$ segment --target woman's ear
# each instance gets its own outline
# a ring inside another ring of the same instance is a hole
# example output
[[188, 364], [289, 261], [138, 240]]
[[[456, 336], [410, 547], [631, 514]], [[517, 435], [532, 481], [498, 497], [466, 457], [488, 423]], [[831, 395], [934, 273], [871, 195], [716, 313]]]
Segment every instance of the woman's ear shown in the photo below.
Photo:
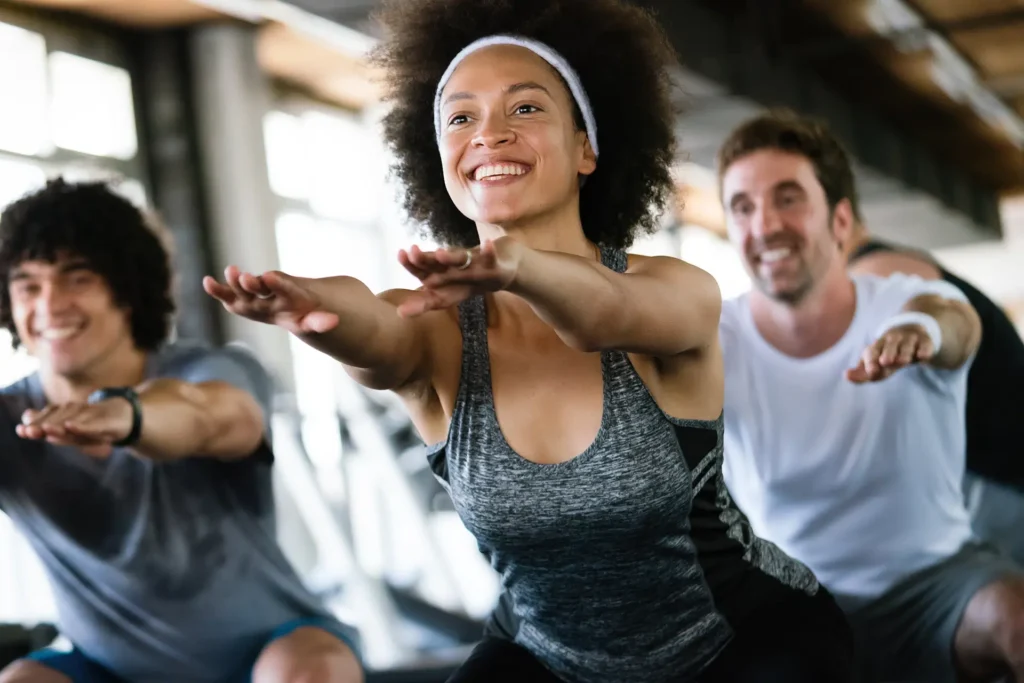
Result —
[[597, 158], [590, 143], [589, 138], [585, 132], [582, 131], [577, 134], [583, 136], [583, 150], [578, 167], [578, 173], [584, 176], [588, 176], [596, 172]]

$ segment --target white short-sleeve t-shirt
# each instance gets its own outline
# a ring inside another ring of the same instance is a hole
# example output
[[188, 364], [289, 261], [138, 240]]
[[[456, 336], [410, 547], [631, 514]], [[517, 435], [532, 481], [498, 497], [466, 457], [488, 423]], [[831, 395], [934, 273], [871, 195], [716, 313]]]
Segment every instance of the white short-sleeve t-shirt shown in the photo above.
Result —
[[909, 300], [925, 293], [966, 300], [954, 285], [900, 274], [889, 277], [855, 276], [857, 308], [849, 330], [834, 346], [813, 358], [796, 358], [783, 354], [765, 340], [755, 328], [747, 295], [725, 302], [720, 327], [725, 360], [725, 475], [730, 491], [756, 532], [811, 568], [822, 583], [839, 596], [876, 597], [903, 578], [956, 553], [972, 534], [961, 488], [965, 465], [965, 416], [967, 364], [956, 370], [942, 370], [925, 364], [904, 368], [880, 383], [854, 384], [844, 378], [887, 319], [898, 313]]

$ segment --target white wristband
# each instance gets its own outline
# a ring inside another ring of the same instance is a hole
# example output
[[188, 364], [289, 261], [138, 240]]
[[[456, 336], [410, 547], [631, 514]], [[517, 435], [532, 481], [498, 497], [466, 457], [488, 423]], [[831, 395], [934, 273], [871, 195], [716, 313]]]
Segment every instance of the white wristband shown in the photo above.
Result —
[[933, 345], [933, 353], [938, 353], [942, 344], [942, 334], [940, 325], [934, 317], [920, 312], [902, 312], [888, 319], [880, 328], [876, 335], [877, 340], [894, 328], [907, 325], [918, 325], [924, 328]]

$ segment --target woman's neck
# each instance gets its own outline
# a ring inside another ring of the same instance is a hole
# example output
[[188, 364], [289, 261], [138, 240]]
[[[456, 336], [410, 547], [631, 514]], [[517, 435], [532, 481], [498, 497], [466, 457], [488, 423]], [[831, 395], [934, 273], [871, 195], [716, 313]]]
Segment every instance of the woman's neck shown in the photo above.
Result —
[[588, 259], [599, 258], [599, 252], [591, 241], [585, 235], [579, 214], [578, 203], [555, 213], [547, 213], [522, 221], [505, 225], [478, 223], [477, 228], [481, 242], [507, 236], [535, 250], [557, 252], [576, 255]]

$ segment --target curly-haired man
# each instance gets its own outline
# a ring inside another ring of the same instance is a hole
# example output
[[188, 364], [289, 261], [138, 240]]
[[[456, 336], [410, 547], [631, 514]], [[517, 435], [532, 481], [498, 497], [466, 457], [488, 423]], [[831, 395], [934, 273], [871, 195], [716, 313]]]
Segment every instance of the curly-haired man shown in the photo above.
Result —
[[61, 630], [74, 645], [72, 652], [41, 651], [0, 672], [2, 683], [233, 682], [284, 683], [296, 680], [353, 683], [363, 678], [350, 643], [354, 633], [333, 619], [302, 584], [276, 544], [268, 427], [271, 390], [265, 372], [252, 357], [234, 348], [214, 349], [168, 342], [174, 308], [169, 254], [138, 208], [101, 183], [71, 184], [58, 180], [7, 207], [0, 218], [0, 322], [39, 363], [39, 371], [0, 392], [0, 505], [37, 551], [49, 575], [59, 613]]

